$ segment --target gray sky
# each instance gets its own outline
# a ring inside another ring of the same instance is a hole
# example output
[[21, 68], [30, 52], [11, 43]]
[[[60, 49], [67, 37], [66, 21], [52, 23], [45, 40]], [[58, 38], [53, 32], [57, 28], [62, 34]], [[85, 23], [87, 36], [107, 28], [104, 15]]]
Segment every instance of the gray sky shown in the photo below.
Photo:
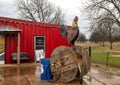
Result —
[[60, 9], [61, 7], [63, 11], [66, 15], [66, 20], [68, 25], [71, 25], [72, 21], [75, 15], [76, 16], [80, 17], [81, 14], [79, 10], [77, 9], [80, 7], [81, 3], [82, 0], [48, 0], [51, 2], [55, 3], [56, 6], [60, 6]]
[[16, 9], [14, 5], [13, 0], [0, 0], [0, 16], [3, 17], [16, 18], [18, 17], [18, 14], [16, 13]]
[[[80, 30], [82, 33], [86, 33], [86, 30], [83, 28], [87, 25], [88, 25], [86, 21], [85, 22], [84, 17], [82, 13], [81, 14], [79, 7], [80, 9], [81, 5], [87, 0], [47, 0], [53, 3], [57, 6], [61, 6], [59, 7], [62, 8], [63, 11], [66, 15], [65, 20], [66, 18], [66, 23], [67, 25], [71, 25], [72, 23], [72, 19], [73, 21], [74, 16], [78, 16], [79, 20], [78, 22], [80, 29]], [[18, 16], [15, 6], [13, 2], [15, 0], [0, 0], [0, 16], [2, 17], [17, 18], [18, 18]]]
[[61, 6], [59, 7], [62, 8], [63, 11], [66, 15], [66, 19], [67, 23], [65, 24], [70, 25], [71, 25], [72, 21], [74, 17], [74, 16], [78, 16], [79, 20], [79, 27], [84, 27], [81, 25], [84, 25], [83, 18], [84, 20], [83, 15], [80, 11], [82, 11], [79, 9], [83, 6], [81, 5], [87, 1], [85, 0], [47, 0], [53, 3], [57, 6]]

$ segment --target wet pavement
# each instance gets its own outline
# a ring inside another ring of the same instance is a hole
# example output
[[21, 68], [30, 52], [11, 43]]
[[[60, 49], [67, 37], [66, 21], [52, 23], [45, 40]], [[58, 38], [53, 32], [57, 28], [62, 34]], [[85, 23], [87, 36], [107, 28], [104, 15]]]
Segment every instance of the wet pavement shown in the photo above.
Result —
[[[59, 81], [55, 82], [56, 83], [51, 83], [45, 80], [41, 80], [40, 78], [41, 68], [40, 64], [23, 64], [18, 66], [16, 65], [4, 66], [0, 66], [0, 85], [80, 85], [79, 81], [77, 79], [69, 83], [63, 83]], [[85, 76], [83, 78], [83, 84], [81, 85], [120, 85], [120, 76], [114, 75], [106, 71], [103, 71], [103, 70], [92, 67], [91, 71]], [[90, 76], [91, 74], [91, 78]]]

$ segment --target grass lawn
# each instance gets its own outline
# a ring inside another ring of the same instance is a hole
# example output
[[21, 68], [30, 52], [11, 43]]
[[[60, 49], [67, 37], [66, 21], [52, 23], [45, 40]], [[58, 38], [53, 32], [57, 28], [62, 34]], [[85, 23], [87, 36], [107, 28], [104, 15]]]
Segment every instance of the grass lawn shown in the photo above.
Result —
[[103, 46], [99, 44], [101, 43], [96, 43], [98, 44], [95, 43], [88, 42], [84, 43], [75, 43], [81, 46], [86, 48], [90, 46], [91, 46], [91, 60], [92, 62], [96, 62], [106, 64], [107, 60], [107, 52], [113, 52], [113, 53], [117, 51], [117, 58], [115, 53], [114, 55], [110, 54], [108, 57], [108, 63], [113, 65], [117, 65], [120, 66], [120, 42], [118, 43], [113, 43], [113, 49], [111, 50], [109, 46], [109, 43], [107, 42], [105, 43], [105, 47], [101, 47]]
[[105, 63], [107, 58], [107, 53], [106, 52], [102, 52], [92, 51], [91, 57], [92, 61], [98, 62], [101, 63]]

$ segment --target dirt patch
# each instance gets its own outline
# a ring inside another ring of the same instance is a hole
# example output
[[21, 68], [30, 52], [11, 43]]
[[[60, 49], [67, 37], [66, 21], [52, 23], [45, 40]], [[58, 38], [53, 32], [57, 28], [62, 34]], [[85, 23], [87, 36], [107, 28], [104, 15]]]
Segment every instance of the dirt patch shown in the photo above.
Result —
[[120, 55], [111, 55], [111, 56], [116, 58], [120, 58]]

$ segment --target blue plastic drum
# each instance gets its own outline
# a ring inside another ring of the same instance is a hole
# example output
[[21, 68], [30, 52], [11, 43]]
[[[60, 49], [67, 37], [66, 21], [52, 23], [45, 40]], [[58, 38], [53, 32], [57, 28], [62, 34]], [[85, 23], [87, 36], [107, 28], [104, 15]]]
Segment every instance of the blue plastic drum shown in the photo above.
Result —
[[48, 58], [44, 59], [41, 59], [40, 62], [42, 65], [42, 67], [43, 71], [40, 75], [41, 80], [51, 80], [53, 78], [51, 72], [49, 65], [50, 65], [50, 59]]

